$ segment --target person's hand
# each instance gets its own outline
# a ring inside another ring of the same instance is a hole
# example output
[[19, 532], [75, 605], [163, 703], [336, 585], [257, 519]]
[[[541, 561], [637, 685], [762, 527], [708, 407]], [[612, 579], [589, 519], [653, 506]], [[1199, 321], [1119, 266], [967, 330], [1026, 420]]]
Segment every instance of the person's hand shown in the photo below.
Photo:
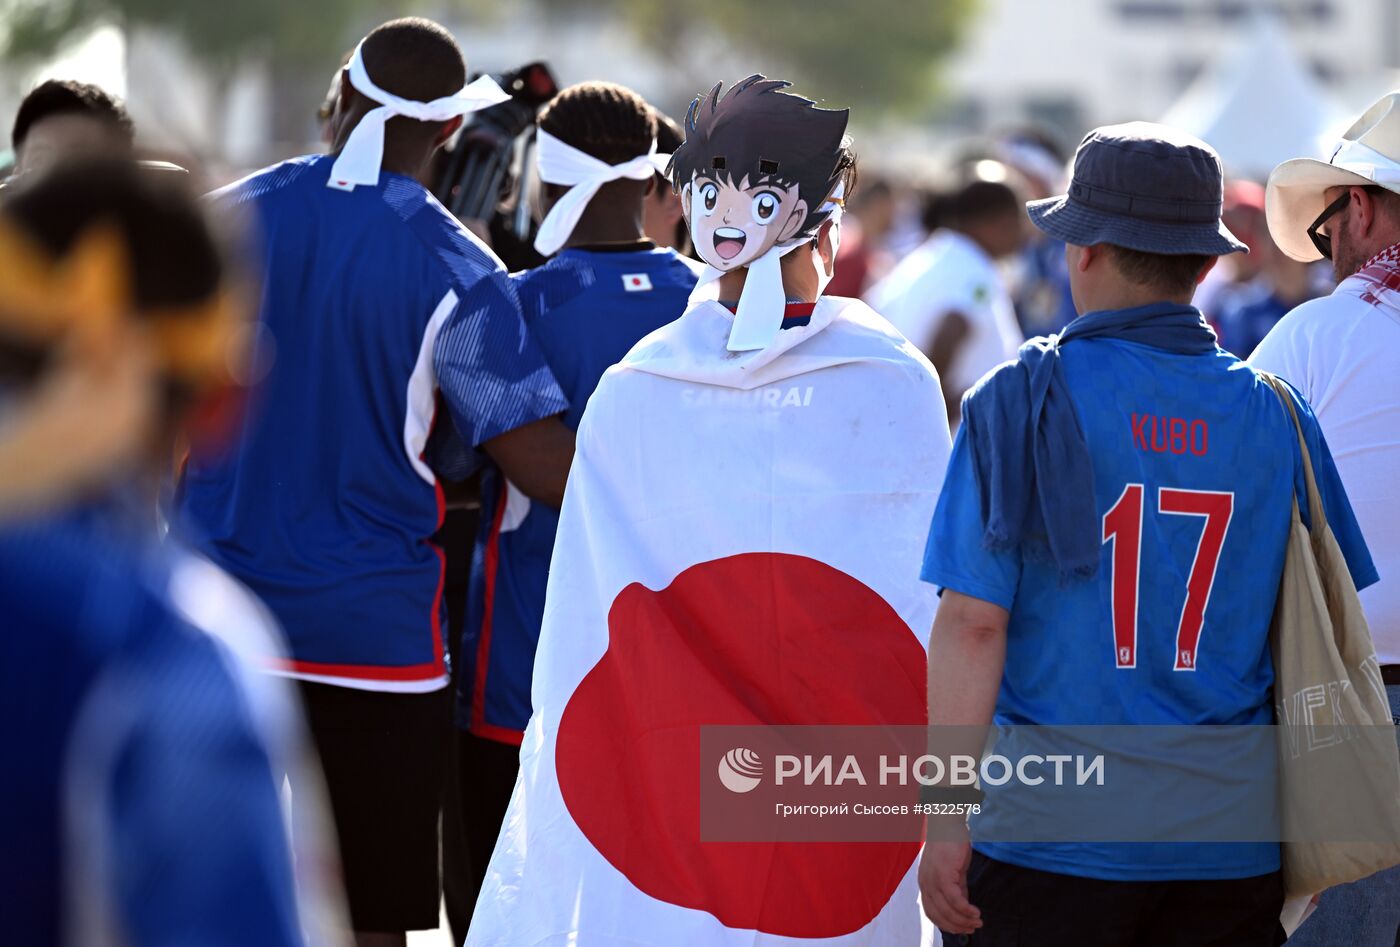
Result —
[[923, 909], [931, 921], [944, 932], [950, 934], [969, 934], [982, 926], [980, 911], [968, 901], [967, 874], [972, 852], [963, 826], [963, 838], [951, 841], [927, 841], [923, 850], [919, 871], [919, 880]]

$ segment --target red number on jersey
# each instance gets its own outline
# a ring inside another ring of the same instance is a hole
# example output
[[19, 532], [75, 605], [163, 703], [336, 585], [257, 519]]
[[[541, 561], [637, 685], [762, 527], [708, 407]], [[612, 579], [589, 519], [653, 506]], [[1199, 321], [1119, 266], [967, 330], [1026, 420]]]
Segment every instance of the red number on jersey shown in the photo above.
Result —
[[[1204, 619], [1233, 510], [1233, 493], [1169, 488], [1159, 488], [1158, 511], [1163, 514], [1200, 516], [1205, 518], [1187, 583], [1187, 593], [1177, 628], [1174, 670], [1194, 671]], [[1103, 517], [1103, 542], [1113, 541], [1111, 585], [1111, 611], [1113, 624], [1116, 666], [1121, 669], [1136, 667], [1136, 658], [1143, 504], [1143, 484], [1129, 483], [1113, 506]]]
[[1114, 633], [1115, 659], [1117, 668], [1132, 668], [1136, 666], [1137, 620], [1140, 571], [1140, 559], [1144, 488], [1142, 484], [1130, 483], [1125, 486], [1119, 499], [1103, 518], [1103, 542], [1113, 541], [1111, 591], [1111, 609]]

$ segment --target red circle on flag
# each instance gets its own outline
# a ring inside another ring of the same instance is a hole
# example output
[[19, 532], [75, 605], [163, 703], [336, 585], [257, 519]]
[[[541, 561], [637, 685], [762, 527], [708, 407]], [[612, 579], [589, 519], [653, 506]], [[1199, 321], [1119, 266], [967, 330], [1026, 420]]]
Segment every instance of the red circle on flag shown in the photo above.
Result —
[[658, 900], [710, 913], [727, 927], [806, 939], [838, 936], [862, 929], [882, 911], [917, 856], [918, 842], [702, 842], [700, 838], [700, 726], [921, 724], [926, 720], [924, 648], [892, 607], [858, 579], [814, 559], [788, 554], [751, 552], [690, 566], [659, 592], [634, 582], [617, 596], [609, 612], [609, 648], [572, 693], [560, 720], [555, 761], [562, 798], [577, 825], [602, 856], [637, 888]]

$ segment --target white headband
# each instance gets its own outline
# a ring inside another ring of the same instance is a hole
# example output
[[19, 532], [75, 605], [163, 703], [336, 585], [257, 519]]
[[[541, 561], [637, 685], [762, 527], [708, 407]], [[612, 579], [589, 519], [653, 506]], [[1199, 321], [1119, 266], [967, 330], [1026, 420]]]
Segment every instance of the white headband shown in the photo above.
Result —
[[[747, 266], [748, 274], [742, 290], [726, 347], [731, 353], [765, 349], [775, 340], [781, 328], [786, 301], [781, 272], [781, 258], [793, 249], [811, 242], [813, 238], [811, 234], [774, 246]], [[834, 189], [830, 198], [819, 207], [819, 212], [826, 212], [835, 232], [840, 225], [843, 213], [841, 201], [845, 192], [844, 179]], [[696, 286], [697, 290], [723, 276], [725, 272], [707, 264]], [[690, 219], [694, 222], [698, 219], [693, 212]], [[838, 244], [838, 238], [833, 241], [833, 250]], [[694, 187], [690, 194], [693, 201]]]
[[347, 191], [358, 185], [377, 186], [383, 156], [385, 124], [392, 118], [401, 116], [424, 122], [442, 122], [507, 101], [509, 97], [490, 76], [482, 76], [454, 94], [426, 102], [401, 98], [383, 90], [369, 77], [362, 59], [363, 40], [356, 48], [348, 64], [348, 74], [352, 87], [381, 106], [363, 116], [351, 133], [333, 166], [326, 186]]
[[645, 180], [657, 173], [663, 173], [671, 155], [657, 153], [657, 143], [653, 140], [648, 153], [618, 164], [611, 165], [564, 142], [541, 128], [537, 133], [537, 168], [540, 179], [546, 183], [570, 186], [569, 190], [553, 206], [542, 222], [534, 243], [535, 249], [544, 256], [550, 256], [559, 250], [569, 238], [590, 201], [605, 183], [622, 179]]

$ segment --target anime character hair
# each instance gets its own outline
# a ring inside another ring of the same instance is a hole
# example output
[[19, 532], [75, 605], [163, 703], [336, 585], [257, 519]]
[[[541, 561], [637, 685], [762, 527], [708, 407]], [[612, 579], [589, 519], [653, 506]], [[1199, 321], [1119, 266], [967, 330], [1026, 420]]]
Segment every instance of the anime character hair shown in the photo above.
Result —
[[736, 84], [721, 98], [722, 81], [692, 102], [684, 124], [685, 140], [674, 153], [667, 173], [678, 193], [699, 174], [737, 186], [747, 177], [749, 186], [767, 182], [782, 187], [796, 186], [809, 211], [797, 234], [808, 235], [828, 216], [820, 208], [837, 184], [853, 173], [855, 158], [845, 133], [850, 111], [817, 108], [812, 100], [784, 91], [791, 83], [754, 74]]

